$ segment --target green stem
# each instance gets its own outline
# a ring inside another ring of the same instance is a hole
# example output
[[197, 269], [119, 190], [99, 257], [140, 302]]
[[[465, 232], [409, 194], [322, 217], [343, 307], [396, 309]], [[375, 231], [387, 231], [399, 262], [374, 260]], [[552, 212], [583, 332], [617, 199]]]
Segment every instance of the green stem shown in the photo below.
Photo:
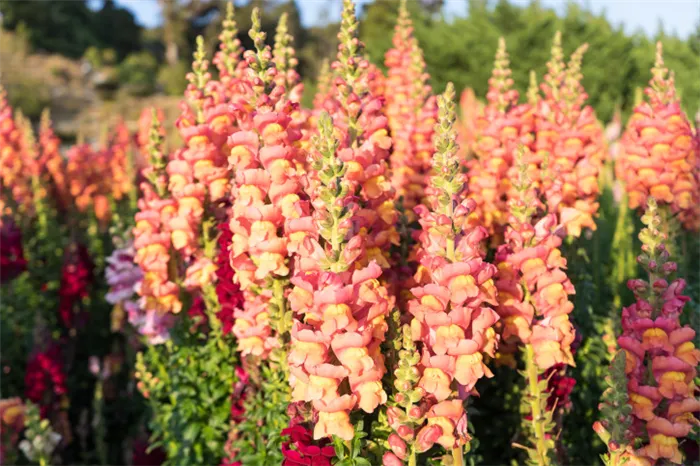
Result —
[[542, 411], [542, 401], [543, 393], [541, 393], [540, 388], [538, 369], [535, 363], [533, 346], [529, 343], [526, 347], [526, 372], [529, 389], [529, 398], [533, 424], [538, 462], [540, 466], [550, 466], [549, 453], [547, 444], [544, 414]]
[[416, 453], [415, 448], [411, 447], [410, 452], [410, 454], [408, 460], [408, 466], [417, 466], [417, 457]]
[[464, 460], [463, 455], [462, 446], [459, 446], [452, 449], [452, 452], [453, 466], [464, 466]]

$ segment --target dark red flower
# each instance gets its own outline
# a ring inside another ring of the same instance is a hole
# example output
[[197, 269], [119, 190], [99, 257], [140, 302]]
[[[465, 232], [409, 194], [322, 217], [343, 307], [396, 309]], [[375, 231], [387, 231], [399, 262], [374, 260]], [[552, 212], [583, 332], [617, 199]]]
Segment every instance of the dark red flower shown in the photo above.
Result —
[[53, 344], [44, 351], [37, 353], [29, 360], [25, 375], [25, 397], [40, 406], [41, 410], [42, 416], [46, 415], [48, 409], [56, 398], [66, 394], [67, 390], [66, 383], [66, 376], [64, 372], [60, 349], [57, 344]]
[[0, 229], [0, 283], [6, 283], [13, 279], [26, 269], [27, 262], [23, 254], [21, 231], [10, 217], [2, 218]]
[[73, 319], [77, 307], [80, 303], [82, 299], [88, 296], [88, 289], [91, 282], [93, 271], [93, 265], [86, 247], [79, 245], [73, 245], [66, 256], [61, 273], [61, 282], [59, 292], [59, 316], [64, 327], [71, 328], [74, 323]]
[[160, 466], [166, 459], [165, 452], [160, 448], [156, 448], [150, 452], [147, 452], [149, 444], [146, 440], [134, 440], [132, 452], [132, 464], [135, 466]]
[[188, 316], [192, 321], [192, 325], [189, 332], [195, 332], [200, 329], [204, 332], [208, 331], [207, 318], [205, 310], [205, 304], [203, 298], [198, 294], [193, 300], [192, 304], [188, 312]]
[[549, 394], [547, 401], [547, 409], [551, 410], [555, 408], [560, 409], [560, 408], [567, 409], [571, 406], [570, 396], [576, 384], [576, 379], [566, 376], [566, 370], [567, 366], [564, 364], [558, 364], [546, 371], [542, 378], [548, 379], [547, 393]]
[[231, 411], [231, 420], [235, 423], [239, 423], [243, 421], [245, 412], [244, 402], [246, 397], [246, 392], [245, 390], [249, 382], [249, 374], [240, 366], [235, 368], [236, 374], [236, 380], [233, 387]]
[[232, 235], [227, 222], [223, 222], [218, 227], [221, 232], [218, 240], [219, 254], [216, 260], [216, 264], [218, 268], [216, 272], [217, 278], [216, 291], [221, 308], [217, 315], [222, 324], [222, 329], [224, 334], [230, 333], [234, 323], [234, 310], [241, 307], [243, 303], [243, 295], [238, 285], [233, 283], [233, 277], [234, 273], [231, 267], [229, 250], [232, 239]]
[[289, 440], [283, 443], [281, 448], [284, 458], [282, 466], [331, 466], [331, 459], [335, 458], [335, 451], [328, 439], [323, 439], [319, 441], [314, 441], [310, 430], [300, 424], [289, 426], [282, 431], [282, 436], [288, 436]]

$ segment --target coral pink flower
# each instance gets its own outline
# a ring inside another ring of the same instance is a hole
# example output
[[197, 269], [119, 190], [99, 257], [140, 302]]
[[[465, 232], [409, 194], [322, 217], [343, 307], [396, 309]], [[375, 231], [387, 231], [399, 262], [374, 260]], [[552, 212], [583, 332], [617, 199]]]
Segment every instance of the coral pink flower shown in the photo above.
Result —
[[243, 308], [234, 312], [235, 320], [233, 332], [239, 340], [239, 349], [244, 354], [266, 357], [272, 349], [278, 346], [278, 335], [273, 333], [268, 309], [273, 299], [286, 300], [283, 280], [290, 274], [288, 245], [289, 239], [285, 233], [285, 224], [301, 216], [298, 207], [302, 201], [302, 188], [300, 178], [304, 171], [302, 162], [304, 155], [297, 146], [302, 134], [292, 125], [292, 116], [298, 107], [297, 103], [285, 98], [284, 80], [278, 79], [278, 71], [273, 63], [270, 48], [264, 45], [264, 33], [259, 32], [255, 21], [251, 33], [255, 38], [257, 52], [247, 51], [244, 57], [246, 65], [241, 79], [249, 93], [230, 106], [239, 131], [231, 135], [228, 140], [230, 151], [228, 162], [235, 175], [231, 193], [233, 200], [229, 225], [232, 235], [229, 255], [235, 283], [239, 285], [246, 297]]
[[475, 141], [472, 145], [476, 158], [469, 166], [469, 194], [477, 204], [475, 212], [491, 234], [503, 235], [507, 218], [507, 197], [511, 187], [509, 173], [514, 162], [513, 154], [519, 144], [529, 145], [532, 141], [531, 130], [525, 117], [526, 106], [518, 106], [518, 92], [513, 87], [508, 57], [505, 47], [505, 40], [500, 38], [493, 74], [489, 81], [488, 104], [475, 118]]
[[653, 76], [645, 93], [650, 101], [638, 104], [629, 120], [621, 141], [622, 151], [616, 165], [616, 174], [625, 184], [631, 208], [643, 208], [649, 196], [654, 197], [659, 204], [670, 208], [671, 213], [676, 214], [687, 229], [695, 231], [700, 229], [700, 179], [698, 175], [698, 140], [694, 138], [692, 128], [687, 117], [680, 107], [680, 102], [675, 89], [673, 73], [669, 76], [662, 59], [662, 47], [660, 41], [657, 45], [656, 61], [652, 72]]
[[[362, 57], [352, 2], [345, 1], [338, 58], [334, 64], [335, 78], [328, 107], [334, 114], [333, 120], [325, 113], [321, 115], [319, 129], [310, 158], [312, 168], [302, 180], [310, 202], [298, 202], [295, 207], [298, 217], [287, 221], [291, 249], [295, 250], [293, 284], [289, 300], [294, 319], [288, 360], [293, 401], [311, 401], [319, 416], [314, 428], [314, 439], [334, 435], [348, 441], [354, 437], [354, 431], [349, 414], [355, 407], [371, 413], [388, 399], [381, 382], [385, 369], [380, 347], [387, 329], [386, 317], [395, 300], [379, 280], [386, 257], [377, 247], [391, 243], [391, 232], [382, 225], [393, 225], [390, 213], [377, 208], [392, 200], [384, 161], [390, 144], [386, 130], [386, 118], [379, 114], [382, 102], [371, 97], [366, 61]], [[357, 132], [349, 131], [350, 126], [358, 128]]]
[[385, 54], [385, 64], [388, 68], [387, 85], [392, 91], [386, 94], [386, 113], [393, 142], [393, 148], [390, 158], [392, 172], [391, 181], [395, 189], [397, 198], [402, 198], [405, 211], [410, 221], [416, 218], [413, 209], [422, 200], [430, 165], [434, 127], [437, 115], [436, 101], [427, 82], [429, 76], [426, 72], [423, 54], [413, 33], [413, 25], [403, 2], [393, 37], [393, 47]]
[[470, 393], [479, 379], [493, 375], [485, 364], [483, 353], [488, 352], [493, 357], [494, 325], [499, 317], [491, 307], [497, 303], [493, 279], [497, 268], [485, 261], [485, 253], [480, 244], [488, 235], [484, 226], [472, 227], [467, 220], [477, 206], [473, 200], [462, 200], [465, 187], [465, 178], [460, 172], [454, 129], [455, 118], [454, 89], [450, 83], [445, 94], [439, 97], [439, 119], [435, 141], [436, 151], [433, 160], [434, 174], [426, 191], [429, 207], [421, 205], [415, 208], [421, 227], [415, 236], [419, 244], [416, 256], [423, 270], [417, 274], [416, 281], [423, 285], [411, 288], [412, 298], [408, 302], [408, 311], [413, 317], [410, 324], [412, 337], [421, 350], [421, 374], [417, 385], [434, 404], [428, 409], [427, 420], [428, 426], [439, 426], [440, 434], [434, 441], [449, 449], [460, 447], [468, 441], [466, 433], [466, 413], [461, 399], [457, 397], [457, 392]]
[[684, 280], [678, 279], [670, 283], [665, 279], [676, 270], [675, 264], [668, 261], [669, 254], [664, 245], [665, 236], [657, 229], [661, 222], [655, 201], [650, 197], [647, 210], [642, 219], [646, 227], [639, 236], [643, 244], [643, 253], [638, 259], [653, 281], [631, 280], [628, 285], [635, 295], [636, 302], [622, 310], [622, 333], [617, 342], [625, 353], [629, 400], [635, 425], [648, 434], [649, 442], [635, 453], [653, 464], [662, 458], [676, 464], [682, 464], [683, 460], [678, 441], [688, 435], [693, 424], [698, 422], [694, 416], [700, 409], [700, 402], [695, 397], [696, 388], [693, 381], [697, 374], [696, 368], [700, 357], [700, 352], [694, 345], [695, 330], [680, 324], [680, 317], [687, 298], [681, 294], [685, 286]]
[[587, 45], [580, 46], [572, 55], [568, 66], [564, 66], [560, 32], [555, 37], [547, 73], [541, 86], [544, 96], [537, 104], [535, 111], [535, 136], [533, 153], [540, 162], [542, 191], [550, 212], [557, 212], [568, 235], [579, 237], [583, 228], [596, 229], [594, 218], [598, 210], [597, 198], [599, 193], [598, 179], [606, 149], [602, 126], [598, 122], [591, 106], [584, 106], [587, 96], [581, 84], [581, 64]]
[[[532, 215], [536, 210], [536, 191], [523, 182], [524, 170], [521, 175], [521, 199], [511, 199], [509, 221], [505, 234], [506, 243], [498, 248], [496, 255], [499, 273], [496, 283], [499, 293], [498, 313], [503, 320], [502, 336], [506, 342], [533, 345], [536, 365], [543, 371], [558, 364], [574, 365], [571, 346], [575, 338], [575, 331], [568, 317], [574, 307], [568, 297], [576, 291], [564, 271], [567, 262], [560, 253], [561, 237], [556, 215], [550, 213], [533, 223]], [[523, 164], [520, 169], [527, 170]]]

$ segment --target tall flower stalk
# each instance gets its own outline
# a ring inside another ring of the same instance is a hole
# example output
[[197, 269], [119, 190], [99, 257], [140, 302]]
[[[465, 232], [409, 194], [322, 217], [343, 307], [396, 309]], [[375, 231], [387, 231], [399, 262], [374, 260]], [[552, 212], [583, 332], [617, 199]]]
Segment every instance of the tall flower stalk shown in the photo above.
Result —
[[[417, 255], [421, 268], [418, 286], [411, 289], [413, 297], [408, 303], [408, 310], [413, 317], [410, 324], [411, 337], [420, 349], [416, 351], [404, 340], [403, 357], [396, 372], [398, 393], [394, 399], [405, 411], [392, 410], [390, 422], [397, 432], [388, 440], [392, 451], [384, 459], [386, 465], [401, 464], [398, 460], [407, 460], [409, 464], [416, 464], [415, 454], [428, 450], [434, 442], [451, 452], [453, 464], [464, 465], [463, 448], [468, 442], [465, 402], [479, 378], [493, 376], [484, 362], [484, 354], [494, 355], [496, 336], [493, 326], [499, 317], [491, 307], [497, 305], [495, 281], [496, 267], [485, 261], [485, 252], [481, 242], [489, 235], [483, 226], [469, 227], [467, 219], [476, 206], [474, 200], [463, 200], [465, 178], [461, 171], [456, 146], [454, 88], [450, 82], [443, 95], [438, 98], [438, 121], [436, 126], [435, 153], [433, 157], [433, 172], [426, 190], [428, 206], [421, 205], [414, 208], [422, 228], [418, 236], [419, 246]], [[425, 425], [416, 433], [425, 420]]]
[[539, 199], [537, 191], [527, 176], [528, 167], [523, 161], [523, 153], [528, 149], [520, 148], [516, 164], [520, 167], [519, 177], [513, 188], [520, 195], [509, 202], [509, 219], [505, 234], [506, 243], [498, 248], [495, 259], [499, 269], [497, 282], [499, 307], [498, 312], [503, 322], [501, 336], [506, 347], [522, 346], [525, 365], [526, 390], [523, 399], [524, 414], [531, 419], [527, 422], [527, 430], [533, 447], [524, 447], [528, 451], [530, 464], [541, 465], [553, 465], [552, 411], [547, 409], [547, 381], [539, 377], [547, 370], [558, 364], [574, 365], [571, 346], [575, 335], [569, 316], [574, 307], [568, 296], [574, 293], [574, 287], [565, 273], [566, 263], [559, 248], [562, 242], [563, 229], [558, 223], [556, 214], [550, 213], [538, 219], [537, 215], [543, 205]]
[[665, 67], [662, 54], [662, 44], [658, 42], [656, 52], [656, 59], [649, 85], [645, 90], [647, 100], [636, 106], [621, 140], [621, 150], [616, 167], [616, 174], [623, 182], [628, 195], [629, 205], [632, 209], [644, 208], [648, 198], [653, 197], [658, 203], [661, 214], [667, 216], [663, 226], [671, 231], [682, 226], [691, 231], [700, 230], [700, 179], [698, 175], [698, 140], [693, 137], [693, 131], [688, 118], [681, 109], [674, 81], [674, 74]]
[[[393, 148], [390, 159], [392, 172], [391, 180], [397, 196], [401, 201], [410, 222], [416, 219], [412, 209], [423, 200], [426, 181], [430, 166], [435, 121], [437, 114], [436, 101], [429, 83], [423, 54], [413, 33], [413, 26], [404, 0], [400, 4], [398, 18], [393, 38], [393, 47], [386, 53], [385, 62], [388, 69], [387, 84], [391, 92], [386, 94], [386, 112], [393, 142]], [[402, 241], [410, 241], [409, 237]]]
[[[642, 219], [645, 226], [639, 236], [642, 243], [642, 254], [637, 258], [648, 278], [629, 280], [628, 285], [635, 295], [636, 302], [622, 311], [622, 333], [618, 339], [619, 347], [624, 351], [628, 401], [631, 408], [631, 425], [624, 438], [616, 439], [614, 446], [608, 442], [610, 465], [620, 458], [615, 452], [621, 448], [625, 457], [635, 458], [640, 464], [651, 465], [666, 461], [676, 464], [683, 464], [683, 456], [679, 448], [679, 442], [690, 433], [697, 420], [694, 414], [700, 412], [700, 402], [695, 395], [696, 388], [694, 381], [700, 361], [700, 351], [694, 344], [695, 330], [680, 321], [685, 303], [691, 299], [682, 294], [686, 284], [684, 279], [669, 280], [678, 267], [670, 259], [665, 244], [668, 238], [662, 231], [663, 221], [655, 200], [650, 197], [647, 201], [647, 209]], [[605, 436], [613, 435], [620, 419], [611, 419], [596, 428]], [[635, 447], [641, 441], [642, 448]]]
[[478, 205], [475, 212], [492, 235], [502, 238], [508, 218], [507, 199], [512, 187], [510, 176], [514, 161], [514, 154], [519, 144], [529, 145], [532, 141], [532, 126], [525, 116], [528, 109], [527, 105], [518, 105], [518, 92], [514, 89], [505, 41], [502, 37], [498, 45], [493, 72], [489, 82], [489, 90], [487, 96], [488, 104], [475, 119], [477, 131], [473, 149], [476, 157], [469, 169], [469, 193]]

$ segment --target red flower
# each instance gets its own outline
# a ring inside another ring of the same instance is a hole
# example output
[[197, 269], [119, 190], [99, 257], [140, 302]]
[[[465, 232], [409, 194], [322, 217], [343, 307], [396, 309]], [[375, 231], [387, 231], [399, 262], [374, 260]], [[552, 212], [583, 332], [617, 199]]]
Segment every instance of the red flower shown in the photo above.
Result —
[[570, 395], [576, 384], [576, 379], [566, 376], [566, 370], [567, 366], [564, 364], [557, 364], [544, 373], [541, 377], [548, 380], [547, 391], [549, 395], [547, 401], [547, 410], [550, 411], [556, 407], [558, 409], [562, 408], [567, 410], [571, 405]]
[[227, 222], [223, 222], [218, 227], [221, 232], [218, 240], [219, 254], [216, 260], [217, 269], [216, 272], [217, 279], [216, 286], [216, 291], [221, 308], [216, 314], [222, 324], [223, 333], [227, 334], [231, 332], [234, 322], [234, 310], [242, 307], [243, 303], [243, 295], [238, 284], [233, 283], [234, 272], [230, 264], [230, 255], [229, 250], [232, 240], [232, 235]]
[[327, 438], [316, 442], [313, 441], [311, 431], [303, 426], [298, 424], [285, 429], [281, 432], [283, 436], [289, 436], [289, 440], [282, 444], [282, 451], [284, 458], [282, 466], [331, 466], [331, 459], [335, 458], [335, 451]]
[[13, 279], [22, 272], [26, 270], [27, 262], [23, 254], [23, 250], [21, 238], [21, 231], [9, 217], [0, 221], [0, 283], [4, 283]]
[[25, 397], [40, 406], [42, 417], [45, 416], [53, 398], [52, 395], [58, 396], [65, 395], [67, 391], [66, 382], [66, 376], [63, 370], [63, 366], [59, 345], [53, 344], [43, 352], [35, 354], [30, 360], [27, 366], [25, 377]]
[[135, 466], [160, 466], [166, 459], [165, 453], [161, 448], [157, 448], [149, 452], [147, 452], [149, 445], [147, 441], [143, 440], [136, 440], [133, 445], [132, 460], [132, 464]]
[[91, 281], [93, 265], [86, 248], [81, 245], [76, 245], [69, 253], [64, 262], [62, 269], [61, 284], [59, 292], [59, 314], [61, 321], [66, 328], [72, 327], [73, 323], [73, 316], [76, 304], [88, 295], [88, 287]]

